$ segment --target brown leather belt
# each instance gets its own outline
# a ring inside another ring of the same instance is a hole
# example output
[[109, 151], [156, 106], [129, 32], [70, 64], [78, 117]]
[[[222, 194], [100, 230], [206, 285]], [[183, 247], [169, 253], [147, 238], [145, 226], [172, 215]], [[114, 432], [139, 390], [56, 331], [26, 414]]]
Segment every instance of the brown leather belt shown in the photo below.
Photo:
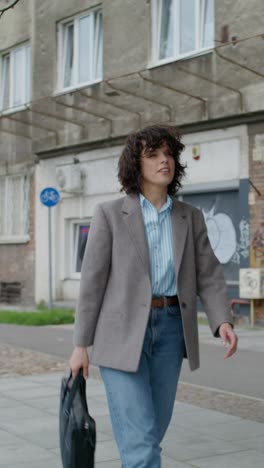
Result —
[[173, 296], [167, 296], [153, 297], [151, 303], [151, 307], [156, 307], [160, 308], [172, 305], [176, 305], [179, 304], [179, 300], [177, 295]]

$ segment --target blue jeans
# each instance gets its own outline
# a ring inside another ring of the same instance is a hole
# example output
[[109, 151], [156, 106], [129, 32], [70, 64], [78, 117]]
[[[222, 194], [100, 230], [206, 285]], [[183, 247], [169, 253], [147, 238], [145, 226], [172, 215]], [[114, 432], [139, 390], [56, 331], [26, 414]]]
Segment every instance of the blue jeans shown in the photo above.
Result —
[[105, 386], [111, 421], [123, 468], [161, 468], [161, 449], [160, 444], [168, 427], [172, 415], [178, 381], [183, 359], [185, 348], [181, 315], [179, 305], [174, 305], [161, 308], [151, 308], [138, 369], [137, 372], [128, 372], [100, 366], [100, 372]]

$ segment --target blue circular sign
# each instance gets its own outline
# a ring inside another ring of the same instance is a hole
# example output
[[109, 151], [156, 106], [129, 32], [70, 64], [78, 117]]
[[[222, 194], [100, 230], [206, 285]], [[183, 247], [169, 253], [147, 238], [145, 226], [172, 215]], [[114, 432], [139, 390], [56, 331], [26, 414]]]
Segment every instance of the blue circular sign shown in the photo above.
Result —
[[54, 188], [50, 187], [46, 187], [48, 188], [43, 189], [40, 194], [40, 200], [42, 204], [48, 207], [51, 207], [57, 205], [60, 200], [60, 195], [58, 191]]

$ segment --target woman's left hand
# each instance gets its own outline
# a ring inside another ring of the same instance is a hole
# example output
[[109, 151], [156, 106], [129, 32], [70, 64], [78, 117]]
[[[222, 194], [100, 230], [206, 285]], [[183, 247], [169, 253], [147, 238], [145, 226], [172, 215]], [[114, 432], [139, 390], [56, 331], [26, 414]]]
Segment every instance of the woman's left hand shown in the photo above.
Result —
[[222, 323], [219, 329], [219, 333], [221, 337], [223, 345], [228, 346], [228, 350], [226, 354], [224, 355], [224, 359], [226, 359], [230, 357], [236, 352], [237, 348], [238, 337], [237, 336], [234, 331], [232, 327], [229, 323]]

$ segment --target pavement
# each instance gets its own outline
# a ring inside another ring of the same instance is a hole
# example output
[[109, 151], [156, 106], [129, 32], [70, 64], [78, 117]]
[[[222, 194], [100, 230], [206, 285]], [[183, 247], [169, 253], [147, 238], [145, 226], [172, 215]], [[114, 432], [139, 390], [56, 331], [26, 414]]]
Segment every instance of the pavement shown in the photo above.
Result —
[[[0, 378], [0, 468], [61, 468], [58, 431], [58, 417], [60, 382], [63, 372], [4, 378]], [[174, 407], [173, 415], [169, 428], [162, 444], [162, 468], [186, 468], [190, 467], [211, 468], [236, 468], [263, 467], [264, 446], [263, 442], [264, 432], [264, 424], [215, 411], [176, 401]], [[96, 468], [120, 468], [121, 464], [112, 431], [103, 383], [99, 378], [91, 376], [87, 381], [87, 399], [90, 413], [96, 420], [97, 430]]]
[[[262, 393], [264, 386], [263, 366], [256, 365], [257, 358], [262, 360], [264, 349], [264, 330], [237, 329], [240, 353], [244, 364], [244, 381], [252, 378], [250, 372], [253, 367], [259, 370], [257, 382], [258, 392], [245, 395], [219, 390], [220, 385], [207, 385], [203, 387], [182, 381], [183, 371], [171, 422], [162, 444], [162, 468], [236, 468], [263, 467], [264, 443], [264, 400]], [[58, 427], [58, 418], [60, 383], [64, 371], [39, 373], [34, 371], [33, 375], [14, 375], [0, 377], [0, 468], [62, 468], [60, 457]], [[89, 409], [97, 424], [96, 468], [120, 468], [121, 464], [112, 431], [103, 383], [95, 367], [87, 382], [87, 397]], [[215, 351], [221, 346], [220, 341], [213, 338], [208, 326], [199, 326], [200, 341], [207, 353]], [[230, 365], [230, 373], [243, 365], [239, 360], [230, 362], [233, 357], [224, 363]], [[249, 352], [254, 356], [255, 366], [247, 364], [245, 359]], [[55, 327], [58, 334], [60, 330], [72, 330], [72, 326]], [[8, 327], [1, 325], [3, 335], [8, 335]], [[219, 353], [219, 362], [215, 361], [218, 369], [222, 358]], [[43, 327], [51, 331], [52, 327]], [[59, 344], [63, 343], [59, 335]], [[21, 334], [15, 333], [17, 339]]]

